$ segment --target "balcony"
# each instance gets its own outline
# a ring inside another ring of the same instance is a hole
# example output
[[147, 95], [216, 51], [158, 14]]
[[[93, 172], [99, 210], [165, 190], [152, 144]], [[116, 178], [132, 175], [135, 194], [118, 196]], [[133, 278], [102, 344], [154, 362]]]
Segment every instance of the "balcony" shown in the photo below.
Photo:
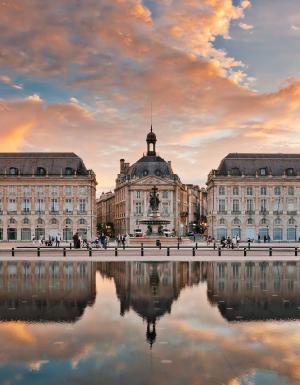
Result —
[[31, 210], [28, 208], [23, 208], [22, 211], [22, 215], [26, 215], [30, 214]]
[[268, 215], [269, 213], [269, 211], [264, 209], [261, 209], [259, 213], [261, 215]]
[[58, 212], [60, 211], [51, 209], [49, 213], [51, 215], [56, 215], [60, 213]]
[[218, 213], [216, 214], [221, 215], [227, 215], [227, 211], [223, 210], [221, 210], [216, 212]]
[[253, 210], [248, 210], [244, 213], [247, 215], [254, 215], [255, 213], [255, 211]]
[[281, 210], [277, 210], [273, 211], [273, 214], [276, 215], [282, 215], [283, 213], [283, 211]]
[[143, 215], [143, 213], [141, 213], [135, 212], [134, 215], [136, 217], [142, 217]]
[[70, 214], [71, 216], [73, 214], [73, 210], [66, 209], [68, 210], [64, 210], [64, 214], [66, 215]]
[[45, 211], [43, 210], [37, 210], [36, 209], [35, 214], [40, 215], [44, 215], [45, 213]]
[[287, 211], [287, 214], [290, 215], [297, 215], [297, 211], [295, 210], [290, 210], [292, 211]]
[[87, 211], [85, 210], [78, 210], [77, 213], [79, 215], [87, 215]]
[[241, 213], [241, 211], [237, 210], [232, 210], [231, 213], [233, 215], [240, 215]]

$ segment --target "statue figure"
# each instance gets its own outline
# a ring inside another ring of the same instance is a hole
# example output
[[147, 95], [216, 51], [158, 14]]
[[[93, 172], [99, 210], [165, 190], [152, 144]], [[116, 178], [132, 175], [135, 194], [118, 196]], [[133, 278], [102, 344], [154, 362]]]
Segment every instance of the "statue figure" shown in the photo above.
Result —
[[152, 189], [152, 192], [150, 194], [150, 207], [153, 212], [159, 211], [158, 210], [160, 202], [159, 197], [157, 192], [158, 190], [155, 185]]

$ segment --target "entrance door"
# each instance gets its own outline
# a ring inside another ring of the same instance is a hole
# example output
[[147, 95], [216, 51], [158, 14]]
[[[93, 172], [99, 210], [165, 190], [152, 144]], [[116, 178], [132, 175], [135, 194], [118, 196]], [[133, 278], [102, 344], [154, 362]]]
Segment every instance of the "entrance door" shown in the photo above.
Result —
[[290, 241], [295, 241], [296, 239], [296, 229], [294, 228], [288, 228], [287, 231], [287, 240]]
[[7, 231], [7, 239], [10, 240], [17, 240], [17, 229], [15, 228], [8, 228]]
[[35, 231], [35, 236], [37, 240], [44, 239], [45, 237], [45, 229], [43, 228], [36, 228]]
[[255, 240], [256, 237], [255, 230], [254, 228], [247, 228], [246, 231], [246, 238], [251, 240]]

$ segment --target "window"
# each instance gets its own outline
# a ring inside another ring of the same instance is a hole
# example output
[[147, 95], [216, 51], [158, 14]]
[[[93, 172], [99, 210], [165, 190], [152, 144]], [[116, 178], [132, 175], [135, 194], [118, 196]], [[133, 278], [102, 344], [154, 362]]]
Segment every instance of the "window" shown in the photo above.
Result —
[[17, 210], [16, 207], [16, 199], [9, 199], [8, 211], [13, 212], [15, 212]]
[[252, 218], [248, 218], [247, 223], [249, 225], [253, 225], [254, 224], [254, 220]]
[[30, 223], [29, 218], [25, 217], [23, 220], [23, 224], [29, 224]]
[[54, 225], [58, 223], [57, 222], [56, 218], [51, 218], [50, 223], [50, 224]]
[[225, 212], [225, 199], [219, 199], [219, 212]]
[[36, 211], [41, 212], [43, 212], [45, 209], [44, 203], [44, 199], [39, 199], [41, 198], [37, 199], [36, 204]]
[[44, 186], [37, 186], [37, 193], [38, 195], [42, 195], [44, 192]]
[[224, 186], [220, 186], [219, 189], [219, 195], [225, 195], [225, 187]]
[[79, 194], [82, 195], [86, 195], [87, 193], [87, 186], [80, 186], [79, 189]]
[[72, 220], [69, 218], [68, 217], [65, 221], [66, 226], [67, 225], [71, 225], [72, 224]]
[[274, 201], [273, 208], [274, 211], [281, 211], [282, 209], [282, 205], [281, 200], [280, 198], [276, 198]]
[[278, 186], [277, 185], [274, 189], [274, 194], [278, 196], [279, 195], [281, 195], [281, 188]]
[[240, 225], [240, 220], [238, 218], [234, 218], [233, 223], [235, 225]]
[[277, 218], [274, 220], [274, 224], [277, 225], [281, 225], [281, 219], [279, 218]]
[[162, 211], [163, 215], [168, 215], [169, 213], [169, 206], [167, 202], [163, 202], [162, 207]]
[[137, 215], [141, 215], [142, 213], [142, 203], [140, 202], [136, 202], [135, 207], [135, 212]]
[[136, 191], [136, 198], [139, 199], [141, 198], [141, 192], [140, 191]]
[[239, 189], [236, 185], [234, 188], [233, 186], [233, 195], [239, 195]]
[[148, 170], [144, 170], [143, 172], [143, 176], [147, 176], [148, 174]]
[[295, 206], [296, 202], [294, 200], [290, 199], [288, 199], [287, 206], [287, 211], [290, 212], [295, 211]]
[[231, 168], [230, 174], [233, 176], [237, 176], [241, 175], [240, 169], [238, 167], [235, 167]]
[[66, 200], [65, 198], [64, 206], [64, 210], [67, 212], [72, 212], [73, 210], [73, 208], [72, 199], [68, 198]]
[[70, 167], [66, 167], [65, 170], [65, 175], [69, 176], [74, 174], [74, 170]]
[[16, 176], [18, 173], [18, 169], [15, 167], [10, 167], [9, 171], [9, 175], [12, 176]]
[[86, 200], [84, 199], [79, 199], [79, 211], [82, 212], [86, 212]]
[[52, 186], [51, 189], [51, 194], [53, 195], [57, 195], [59, 190], [58, 186]]
[[38, 218], [37, 220], [37, 224], [41, 225], [44, 224], [44, 220], [42, 218]]
[[239, 212], [239, 200], [237, 199], [233, 199], [233, 211], [235, 212]]
[[8, 188], [9, 191], [9, 194], [16, 194], [16, 186], [9, 186], [9, 190]]
[[266, 199], [261, 199], [260, 204], [260, 210], [261, 212], [265, 212], [266, 211], [267, 201]]
[[267, 188], [265, 187], [261, 187], [260, 192], [261, 195], [267, 195]]
[[16, 224], [16, 220], [14, 218], [10, 218], [9, 221], [10, 224]]
[[254, 211], [254, 204], [253, 199], [247, 199], [247, 211], [250, 212]]
[[168, 199], [168, 191], [163, 191], [162, 194], [162, 198], [164, 199]]
[[45, 168], [41, 167], [38, 167], [36, 173], [37, 174], [35, 175], [42, 176], [46, 175], [46, 171]]
[[65, 186], [65, 195], [68, 196], [72, 195], [72, 186]]
[[28, 198], [24, 198], [26, 199], [23, 199], [23, 206], [22, 211], [26, 213], [29, 213], [30, 211], [30, 200]]
[[31, 187], [29, 186], [23, 186], [23, 190], [24, 196], [30, 196], [31, 192]]
[[263, 225], [267, 224], [267, 222], [266, 218], [262, 218], [260, 222], [261, 225]]
[[249, 195], [253, 195], [253, 188], [251, 187], [247, 187], [246, 194]]
[[290, 186], [288, 188], [288, 195], [294, 195], [294, 187]]
[[84, 218], [80, 218], [79, 220], [79, 224], [81, 225], [85, 225], [86, 224], [86, 220]]
[[291, 225], [295, 224], [295, 219], [294, 218], [291, 218], [288, 220], [288, 224]]
[[157, 176], [161, 176], [161, 171], [157, 169], [155, 172], [156, 177]]
[[266, 176], [267, 174], [267, 169], [265, 168], [260, 168], [259, 173], [260, 176]]
[[222, 225], [225, 225], [225, 219], [223, 218], [221, 218], [219, 222], [221, 226]]
[[50, 205], [50, 211], [53, 212], [58, 212], [58, 202], [57, 198], [51, 198]]
[[289, 176], [294, 176], [295, 175], [294, 170], [293, 168], [288, 168], [286, 171], [286, 175]]

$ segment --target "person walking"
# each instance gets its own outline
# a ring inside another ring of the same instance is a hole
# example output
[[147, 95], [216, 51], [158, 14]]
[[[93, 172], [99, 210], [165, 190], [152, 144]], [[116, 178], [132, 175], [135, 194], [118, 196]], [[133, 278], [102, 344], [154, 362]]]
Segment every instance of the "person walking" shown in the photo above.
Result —
[[78, 233], [75, 233], [73, 236], [73, 240], [74, 248], [80, 248], [80, 242], [79, 238]]
[[57, 234], [56, 238], [55, 242], [56, 240], [56, 242], [55, 246], [58, 247], [60, 246], [61, 238], [60, 234]]

